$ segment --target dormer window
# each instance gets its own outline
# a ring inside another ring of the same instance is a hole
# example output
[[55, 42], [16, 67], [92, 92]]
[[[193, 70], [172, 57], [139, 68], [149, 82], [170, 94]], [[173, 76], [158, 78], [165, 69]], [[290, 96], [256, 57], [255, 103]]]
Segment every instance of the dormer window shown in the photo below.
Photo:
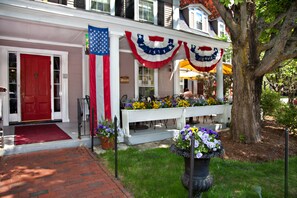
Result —
[[109, 13], [110, 11], [110, 0], [91, 0], [91, 10], [100, 11]]
[[204, 12], [201, 10], [197, 8], [191, 8], [190, 11], [190, 15], [189, 22], [190, 28], [191, 28], [206, 32], [208, 31], [208, 15]]
[[142, 21], [153, 23], [154, 23], [154, 17], [153, 13], [154, 7], [153, 1], [145, 0], [140, 0], [139, 3], [139, 20]]
[[195, 29], [203, 30], [203, 18], [202, 13], [201, 13], [197, 11], [195, 14], [196, 14], [194, 18]]
[[221, 22], [219, 22], [218, 35], [220, 37], [226, 36], [225, 35], [225, 24]]

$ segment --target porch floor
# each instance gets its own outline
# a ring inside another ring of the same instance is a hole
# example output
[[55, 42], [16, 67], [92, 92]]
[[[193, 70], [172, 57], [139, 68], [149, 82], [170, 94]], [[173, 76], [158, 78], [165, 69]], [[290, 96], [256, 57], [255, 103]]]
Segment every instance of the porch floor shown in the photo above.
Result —
[[[81, 139], [78, 138], [78, 128], [76, 122], [68, 123], [57, 122], [56, 124], [69, 135], [73, 139], [39, 143], [18, 145], [14, 145], [15, 129], [15, 125], [2, 127], [4, 128], [4, 148], [0, 148], [0, 156], [16, 154], [33, 152], [37, 151], [58, 149], [65, 148], [72, 148], [82, 146], [89, 148], [91, 148], [91, 139], [87, 132], [89, 128], [87, 121], [81, 128], [82, 134]], [[130, 137], [125, 137], [119, 142], [124, 142], [124, 144], [130, 145], [134, 145], [163, 140], [168, 139], [173, 137], [175, 133], [179, 131], [176, 127], [172, 120], [167, 121], [167, 129], [163, 122], [158, 121], [153, 124], [151, 123], [141, 123], [147, 127], [141, 129], [139, 128], [133, 129], [133, 126], [130, 130]], [[195, 126], [200, 127], [204, 127], [209, 128], [214, 130], [218, 130], [226, 127], [222, 124], [214, 123], [211, 119], [207, 119], [204, 123], [198, 123], [196, 118], [194, 118]], [[100, 145], [99, 139], [94, 137], [94, 147]], [[201, 117], [200, 120], [202, 122]]]
[[[71, 148], [80, 146], [84, 146], [90, 148], [91, 146], [91, 139], [87, 132], [87, 131], [89, 127], [87, 122], [84, 127], [84, 124], [81, 129], [82, 133], [81, 139], [78, 138], [78, 130], [77, 123], [66, 123], [58, 122], [54, 124], [56, 124], [65, 132], [72, 138], [68, 140], [63, 140], [47, 142], [39, 143], [28, 144], [18, 145], [14, 145], [15, 131], [15, 126], [17, 125], [5, 126], [3, 127], [4, 131], [4, 148], [0, 148], [0, 156], [24, 153], [35, 152], [33, 151], [49, 150], [65, 148]], [[99, 144], [99, 140], [96, 138], [94, 138], [94, 145]], [[85, 129], [86, 133], [84, 133], [84, 129]]]

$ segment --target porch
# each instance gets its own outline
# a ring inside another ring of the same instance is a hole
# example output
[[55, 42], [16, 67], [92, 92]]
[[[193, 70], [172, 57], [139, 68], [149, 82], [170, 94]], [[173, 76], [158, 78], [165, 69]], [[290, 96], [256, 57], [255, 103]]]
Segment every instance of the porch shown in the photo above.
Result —
[[[4, 147], [0, 149], [0, 156], [9, 155], [39, 151], [44, 150], [49, 150], [65, 148], [69, 148], [83, 146], [90, 148], [92, 144], [91, 139], [88, 132], [89, 126], [88, 122], [82, 123], [81, 132], [81, 139], [78, 138], [78, 122], [73, 122], [69, 123], [55, 122], [55, 124], [71, 137], [71, 139], [39, 143], [27, 144], [19, 145], [15, 145], [15, 127], [21, 125], [16, 125], [4, 126]], [[166, 139], [173, 138], [174, 133], [178, 132], [175, 121], [171, 119], [172, 120], [157, 120], [149, 122], [142, 122], [134, 123], [130, 125], [130, 135], [128, 138], [127, 136], [120, 138], [120, 144], [134, 145], [158, 141]], [[224, 124], [215, 123], [214, 119], [208, 116], [202, 117], [194, 117], [194, 125], [198, 127], [204, 127], [212, 129], [217, 130], [224, 128]], [[100, 145], [98, 138], [94, 137], [94, 146], [96, 147]]]

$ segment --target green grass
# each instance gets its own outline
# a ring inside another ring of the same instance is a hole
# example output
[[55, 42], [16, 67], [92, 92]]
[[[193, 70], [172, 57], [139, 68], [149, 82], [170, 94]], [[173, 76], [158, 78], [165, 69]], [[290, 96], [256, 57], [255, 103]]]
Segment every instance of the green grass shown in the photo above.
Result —
[[[167, 148], [160, 148], [143, 151], [131, 148], [125, 151], [119, 151], [118, 158], [119, 175], [120, 179], [126, 188], [137, 198], [184, 198], [188, 197], [188, 193], [182, 185], [180, 179], [184, 169], [184, 165], [183, 158], [172, 153]], [[260, 188], [262, 197], [277, 198], [284, 197], [284, 162], [281, 160], [264, 163], [254, 163], [229, 160], [223, 160], [218, 158], [211, 159], [210, 171], [214, 178], [214, 186], [207, 192], [203, 193], [203, 198], [207, 197], [212, 198], [247, 197], [245, 198], [260, 197], [256, 190]], [[289, 163], [289, 197], [297, 197], [297, 157], [291, 157]], [[110, 151], [99, 156], [106, 160], [109, 169], [114, 171], [114, 153]]]

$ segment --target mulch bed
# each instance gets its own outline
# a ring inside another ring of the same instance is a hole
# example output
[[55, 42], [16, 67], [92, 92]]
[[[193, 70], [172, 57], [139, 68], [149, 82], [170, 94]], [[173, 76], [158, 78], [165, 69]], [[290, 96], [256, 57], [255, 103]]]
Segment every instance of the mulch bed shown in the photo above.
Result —
[[[243, 161], [260, 162], [270, 161], [274, 160], [283, 159], [285, 158], [285, 129], [275, 123], [275, 121], [271, 118], [265, 118], [267, 119], [263, 122], [263, 126], [261, 134], [262, 140], [260, 143], [253, 144], [237, 143], [232, 141], [229, 130], [225, 130], [220, 132], [221, 140], [223, 145], [225, 149], [225, 153], [224, 158], [227, 159], [231, 159]], [[289, 156], [297, 156], [297, 135], [290, 134], [289, 139]]]

